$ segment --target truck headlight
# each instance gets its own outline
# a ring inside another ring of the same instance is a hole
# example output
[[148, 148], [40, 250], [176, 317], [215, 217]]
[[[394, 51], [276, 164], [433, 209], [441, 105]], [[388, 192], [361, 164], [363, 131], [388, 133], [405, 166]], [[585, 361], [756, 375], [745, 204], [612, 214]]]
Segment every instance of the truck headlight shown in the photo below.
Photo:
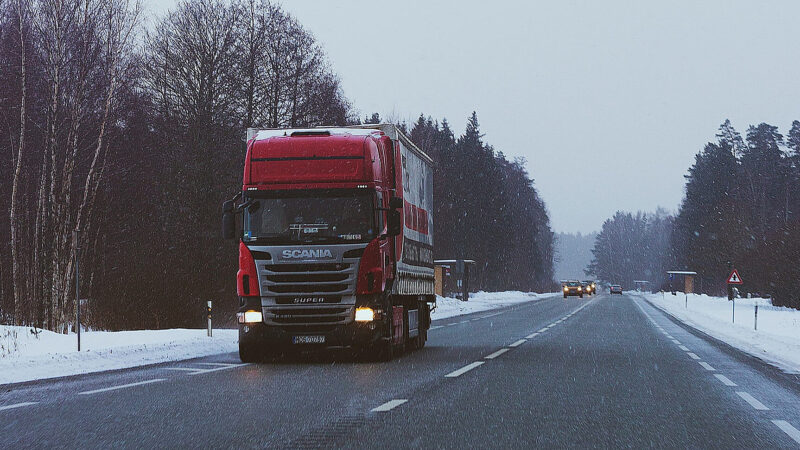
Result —
[[375, 317], [375, 313], [373, 309], [368, 307], [358, 307], [355, 312], [355, 321], [360, 322], [369, 322], [373, 321]]
[[247, 311], [243, 313], [237, 313], [239, 323], [259, 323], [263, 322], [263, 316], [261, 311]]

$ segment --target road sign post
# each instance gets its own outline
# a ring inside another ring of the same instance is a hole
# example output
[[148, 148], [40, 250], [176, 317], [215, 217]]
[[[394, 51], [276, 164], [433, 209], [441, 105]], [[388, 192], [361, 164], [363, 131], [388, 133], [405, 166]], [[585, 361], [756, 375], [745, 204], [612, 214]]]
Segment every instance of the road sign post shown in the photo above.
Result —
[[[735, 323], [735, 299], [733, 293], [733, 285], [739, 285], [744, 284], [742, 280], [736, 269], [732, 269], [732, 270], [727, 280], [728, 297], [732, 302], [732, 323]], [[729, 268], [732, 266], [729, 262]]]
[[75, 294], [76, 316], [77, 351], [81, 351], [81, 335], [80, 337], [81, 329], [80, 304], [79, 286], [79, 259], [80, 245], [79, 236], [80, 230], [76, 228], [73, 233], [73, 237], [75, 241], [75, 252], [74, 256], [75, 272]]

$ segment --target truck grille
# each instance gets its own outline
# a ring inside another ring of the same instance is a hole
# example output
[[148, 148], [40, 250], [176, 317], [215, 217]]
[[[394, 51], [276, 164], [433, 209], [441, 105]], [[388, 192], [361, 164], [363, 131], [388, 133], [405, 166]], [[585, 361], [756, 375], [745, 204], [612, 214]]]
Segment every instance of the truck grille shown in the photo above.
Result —
[[265, 323], [292, 329], [299, 327], [331, 327], [351, 322], [353, 317], [358, 260], [350, 260], [345, 262], [329, 263], [285, 263], [259, 262], [258, 266], [260, 278], [262, 295], [265, 299], [262, 308]]
[[299, 295], [340, 295], [352, 293], [355, 279], [355, 265], [346, 263], [336, 264], [269, 264], [263, 266], [262, 276], [264, 290], [262, 295], [277, 294], [284, 296]]

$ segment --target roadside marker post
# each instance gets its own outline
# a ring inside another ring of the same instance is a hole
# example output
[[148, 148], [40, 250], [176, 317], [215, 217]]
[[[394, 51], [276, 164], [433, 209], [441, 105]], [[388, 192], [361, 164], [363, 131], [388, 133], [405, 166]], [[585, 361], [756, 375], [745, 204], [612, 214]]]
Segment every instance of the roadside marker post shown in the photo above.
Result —
[[758, 331], [757, 330], [757, 326], [758, 310], [758, 305], [756, 304], [754, 308], [754, 330]]
[[208, 337], [212, 337], [212, 301], [207, 301], [207, 333]]

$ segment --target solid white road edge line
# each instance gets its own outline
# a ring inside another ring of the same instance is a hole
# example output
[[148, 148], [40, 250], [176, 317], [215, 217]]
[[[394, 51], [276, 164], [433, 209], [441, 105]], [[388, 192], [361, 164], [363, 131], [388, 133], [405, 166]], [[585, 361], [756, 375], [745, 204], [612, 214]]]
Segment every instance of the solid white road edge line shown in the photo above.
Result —
[[786, 421], [782, 420], [772, 420], [773, 423], [797, 443], [800, 444], [800, 431]]
[[485, 363], [482, 361], [476, 361], [446, 375], [444, 376], [447, 377], [457, 377]]
[[510, 350], [507, 348], [503, 348], [499, 350], [494, 352], [489, 355], [486, 356], [485, 359], [493, 359]]
[[715, 369], [707, 363], [702, 361], [699, 361], [699, 364], [707, 370], [710, 371], [715, 371]]
[[547, 331], [549, 329], [546, 327], [544, 328], [543, 328], [539, 330], [538, 329], [538, 333], [543, 333]]
[[134, 383], [109, 387], [95, 390], [80, 392], [79, 395], [87, 395], [115, 390], [131, 387], [149, 384], [158, 382], [166, 380], [164, 379], [153, 379], [150, 380]]
[[429, 328], [429, 331], [435, 330], [436, 329], [443, 328], [443, 326], [433, 326]]
[[769, 410], [769, 408], [749, 394], [749, 393], [741, 391], [735, 392], [743, 399], [748, 403], [755, 409], [764, 411]]
[[10, 405], [0, 406], [0, 411], [13, 409], [38, 404], [38, 402], [21, 402], [23, 403], [12, 404]]
[[508, 346], [512, 348], [513, 348], [518, 346], [526, 342], [526, 340], [525, 339], [521, 339], [517, 341], [516, 341]]
[[720, 374], [714, 374], [715, 377], [721, 381], [724, 385], [733, 387], [737, 386], [736, 384], [729, 379], [724, 375]]
[[377, 407], [372, 409], [371, 412], [385, 412], [405, 403], [409, 401], [406, 399], [396, 399], [387, 402]]
[[538, 335], [539, 333], [540, 332], [535, 332], [531, 334], [527, 336], [526, 335], [526, 339], [532, 339]]

